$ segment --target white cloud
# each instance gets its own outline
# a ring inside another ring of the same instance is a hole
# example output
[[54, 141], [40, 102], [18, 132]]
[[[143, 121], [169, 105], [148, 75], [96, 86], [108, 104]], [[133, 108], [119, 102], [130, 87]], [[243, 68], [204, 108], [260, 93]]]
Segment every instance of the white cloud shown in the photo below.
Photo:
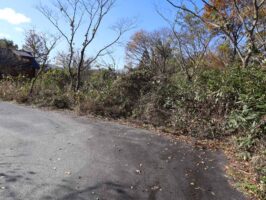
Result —
[[21, 32], [20, 33], [24, 32], [24, 29], [20, 27], [16, 27], [14, 28], [17, 32]]
[[4, 39], [2, 38], [8, 39], [12, 37], [8, 34], [2, 33], [0, 33], [0, 39]]
[[3, 8], [5, 9], [0, 9], [0, 20], [4, 20], [11, 24], [17, 25], [19, 24], [26, 23], [30, 23], [31, 21], [31, 19], [26, 16], [25, 15], [21, 13], [17, 13], [16, 11], [11, 8]]

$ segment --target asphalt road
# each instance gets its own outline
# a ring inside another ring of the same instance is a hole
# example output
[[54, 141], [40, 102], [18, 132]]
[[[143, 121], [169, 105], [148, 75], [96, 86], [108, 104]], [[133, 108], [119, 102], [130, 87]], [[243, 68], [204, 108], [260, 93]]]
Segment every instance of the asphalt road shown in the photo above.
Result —
[[113, 123], [100, 121], [78, 117], [68, 114], [41, 110], [0, 102], [0, 200], [212, 200], [241, 200], [245, 199], [242, 195], [231, 187], [222, 169], [225, 162], [222, 153], [200, 150], [181, 142], [177, 142], [163, 136], [159, 136], [154, 133]]

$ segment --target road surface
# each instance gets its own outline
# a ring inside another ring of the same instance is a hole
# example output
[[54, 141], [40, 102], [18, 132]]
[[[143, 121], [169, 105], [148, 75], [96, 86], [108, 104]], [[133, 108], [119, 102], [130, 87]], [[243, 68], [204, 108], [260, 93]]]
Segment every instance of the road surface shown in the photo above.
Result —
[[23, 106], [0, 102], [0, 200], [143, 200], [241, 200], [245, 199], [241, 194], [231, 187], [222, 169], [225, 162], [223, 155], [218, 152], [211, 152], [197, 149], [192, 146], [143, 130], [129, 127], [109, 122], [104, 122], [51, 111], [44, 111]]

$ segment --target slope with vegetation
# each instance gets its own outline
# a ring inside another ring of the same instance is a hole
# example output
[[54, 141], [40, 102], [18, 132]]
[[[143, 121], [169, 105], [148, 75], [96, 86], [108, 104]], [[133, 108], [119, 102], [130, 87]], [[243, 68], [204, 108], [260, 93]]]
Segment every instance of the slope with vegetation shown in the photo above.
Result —
[[[79, 55], [75, 55], [70, 47], [71, 61], [67, 55], [62, 53], [57, 57], [65, 69], [43, 70], [34, 81], [19, 77], [6, 77], [1, 80], [0, 87], [0, 97], [5, 100], [14, 100], [18, 102], [35, 104], [41, 106], [48, 106], [72, 109], [83, 115], [93, 114], [116, 119], [125, 119], [152, 125], [167, 132], [195, 137], [199, 140], [204, 139], [217, 140], [226, 145], [233, 153], [235, 160], [235, 170], [228, 170], [238, 177], [239, 186], [243, 189], [259, 199], [265, 199], [266, 187], [266, 77], [265, 55], [266, 51], [265, 1], [222, 1], [218, 0], [202, 1], [203, 9], [192, 8], [197, 5], [180, 4], [167, 0], [176, 11], [174, 20], [166, 19], [161, 11], [157, 11], [169, 23], [170, 27], [151, 32], [140, 30], [132, 36], [126, 47], [126, 53], [127, 63], [124, 71], [120, 72], [114, 70], [111, 65], [106, 69], [92, 69], [92, 62]], [[47, 51], [45, 62], [47, 62], [49, 52]], [[38, 37], [38, 33], [33, 36]]]

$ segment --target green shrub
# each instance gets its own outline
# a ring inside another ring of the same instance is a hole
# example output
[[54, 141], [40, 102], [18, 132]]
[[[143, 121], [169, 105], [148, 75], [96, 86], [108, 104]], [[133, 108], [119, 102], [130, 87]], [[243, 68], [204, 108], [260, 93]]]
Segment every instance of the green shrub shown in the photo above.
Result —
[[151, 78], [152, 76], [148, 70], [136, 70], [120, 76], [105, 90], [102, 90], [95, 100], [96, 108], [97, 106], [96, 114], [100, 113], [106, 116], [115, 117], [115, 118], [120, 117], [130, 117], [135, 107], [138, 103], [138, 101], [142, 93], [144, 93], [149, 90]]
[[53, 106], [59, 109], [70, 109], [73, 104], [71, 101], [71, 98], [67, 95], [62, 94], [64, 95], [59, 95], [54, 97], [52, 101], [52, 106]]

